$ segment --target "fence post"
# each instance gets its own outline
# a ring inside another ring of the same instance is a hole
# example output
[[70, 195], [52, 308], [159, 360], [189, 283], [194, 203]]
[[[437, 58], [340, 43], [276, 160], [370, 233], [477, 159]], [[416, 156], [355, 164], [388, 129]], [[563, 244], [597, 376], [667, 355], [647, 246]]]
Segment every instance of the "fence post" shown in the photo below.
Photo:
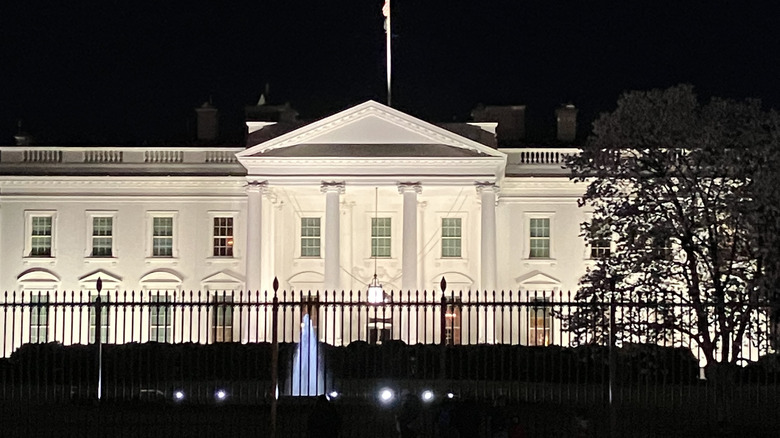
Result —
[[616, 428], [616, 416], [614, 398], [617, 362], [616, 339], [616, 303], [614, 294], [615, 286], [615, 280], [611, 278], [611, 283], [612, 293], [610, 297], [609, 326], [609, 379], [608, 383], [609, 387], [609, 403], [610, 437], [614, 438], [618, 436]]
[[440, 308], [440, 349], [441, 347], [440, 356], [440, 377], [442, 380], [446, 379], [446, 314], [447, 304], [445, 296], [446, 286], [446, 281], [443, 276], [440, 285], [442, 294]]
[[101, 297], [102, 285], [102, 281], [100, 277], [98, 277], [96, 284], [97, 297], [95, 303], [95, 342], [97, 346], [97, 398], [99, 402], [102, 397], [102, 320], [102, 302]]
[[274, 292], [272, 308], [272, 341], [271, 364], [271, 389], [272, 393], [271, 408], [271, 413], [270, 438], [276, 438], [277, 426], [277, 410], [278, 388], [278, 360], [279, 356], [278, 343], [278, 307], [279, 305], [277, 292], [279, 285], [278, 278], [274, 277], [273, 288]]

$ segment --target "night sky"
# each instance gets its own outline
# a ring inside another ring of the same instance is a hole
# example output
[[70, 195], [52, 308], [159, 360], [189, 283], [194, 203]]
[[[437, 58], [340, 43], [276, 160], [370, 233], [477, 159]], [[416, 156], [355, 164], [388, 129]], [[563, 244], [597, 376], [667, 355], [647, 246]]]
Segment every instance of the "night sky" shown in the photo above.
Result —
[[[223, 142], [241, 144], [244, 105], [255, 103], [268, 82], [271, 103], [291, 102], [303, 119], [317, 119], [369, 99], [385, 102], [382, 0], [264, 0], [186, 1], [158, 0], [42, 1], [3, 2], [0, 15], [0, 144], [12, 144], [18, 118], [40, 145], [103, 144], [178, 144], [194, 137], [194, 107], [210, 99], [222, 114]], [[780, 107], [780, 14], [773, 2], [649, 1], [393, 0], [393, 104], [399, 109], [430, 121], [466, 120], [476, 104], [527, 104], [529, 124], [554, 125], [553, 108], [566, 102], [580, 107], [580, 126], [586, 133], [596, 114], [613, 109], [618, 95], [624, 90], [666, 87], [680, 83], [692, 83], [701, 97], [762, 98], [767, 107]]]

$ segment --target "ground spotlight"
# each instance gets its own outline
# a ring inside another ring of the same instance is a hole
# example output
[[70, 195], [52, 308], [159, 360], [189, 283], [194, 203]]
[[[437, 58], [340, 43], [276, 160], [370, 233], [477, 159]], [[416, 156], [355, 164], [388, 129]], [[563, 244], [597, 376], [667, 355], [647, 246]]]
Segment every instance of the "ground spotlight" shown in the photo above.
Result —
[[424, 402], [430, 402], [434, 399], [434, 395], [433, 391], [429, 390], [425, 390], [424, 392], [423, 390], [421, 397]]
[[220, 389], [215, 392], [215, 397], [217, 401], [224, 401], [227, 397], [227, 393], [225, 390], [221, 389]]
[[391, 402], [394, 398], [394, 394], [392, 390], [388, 388], [384, 388], [379, 391], [379, 397], [380, 401], [386, 404]]
[[181, 390], [176, 390], [173, 395], [175, 401], [180, 401], [184, 400], [185, 396], [185, 393]]

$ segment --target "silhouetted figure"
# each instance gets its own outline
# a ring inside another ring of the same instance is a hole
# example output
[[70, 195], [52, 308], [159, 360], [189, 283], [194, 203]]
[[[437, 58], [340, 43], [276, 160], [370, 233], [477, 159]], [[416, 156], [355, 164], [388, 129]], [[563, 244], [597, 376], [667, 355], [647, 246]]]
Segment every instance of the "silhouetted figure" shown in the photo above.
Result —
[[472, 400], [464, 400], [456, 405], [453, 422], [458, 431], [460, 437], [476, 437], [480, 436], [480, 427], [482, 419], [482, 415], [483, 411], [476, 401]]
[[455, 414], [455, 408], [453, 400], [449, 398], [444, 398], [440, 406], [437, 417], [436, 424], [439, 438], [458, 438], [459, 434], [454, 425], [453, 418]]
[[319, 395], [316, 402], [313, 410], [308, 419], [308, 438], [338, 438], [341, 426], [341, 418], [336, 409], [329, 401], [325, 395]]
[[515, 415], [511, 419], [509, 426], [508, 433], [508, 438], [526, 438], [526, 434], [524, 429], [520, 423], [519, 417]]
[[396, 417], [398, 431], [401, 438], [416, 438], [420, 434], [421, 424], [420, 416], [422, 408], [422, 404], [419, 398], [413, 394], [407, 394], [405, 396], [400, 409]]
[[505, 397], [499, 396], [494, 402], [489, 414], [490, 418], [490, 422], [491, 436], [494, 438], [508, 438], [508, 422], [506, 410], [507, 410]]

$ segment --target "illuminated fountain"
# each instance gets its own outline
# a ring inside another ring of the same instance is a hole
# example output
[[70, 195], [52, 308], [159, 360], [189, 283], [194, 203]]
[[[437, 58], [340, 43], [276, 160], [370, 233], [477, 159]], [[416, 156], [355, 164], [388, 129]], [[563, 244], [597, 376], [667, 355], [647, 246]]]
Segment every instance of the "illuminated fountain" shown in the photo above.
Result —
[[292, 396], [313, 396], [324, 394], [324, 389], [325, 385], [324, 378], [322, 356], [317, 339], [316, 330], [312, 325], [309, 315], [307, 314], [303, 316], [300, 339], [294, 357], [292, 379]]

